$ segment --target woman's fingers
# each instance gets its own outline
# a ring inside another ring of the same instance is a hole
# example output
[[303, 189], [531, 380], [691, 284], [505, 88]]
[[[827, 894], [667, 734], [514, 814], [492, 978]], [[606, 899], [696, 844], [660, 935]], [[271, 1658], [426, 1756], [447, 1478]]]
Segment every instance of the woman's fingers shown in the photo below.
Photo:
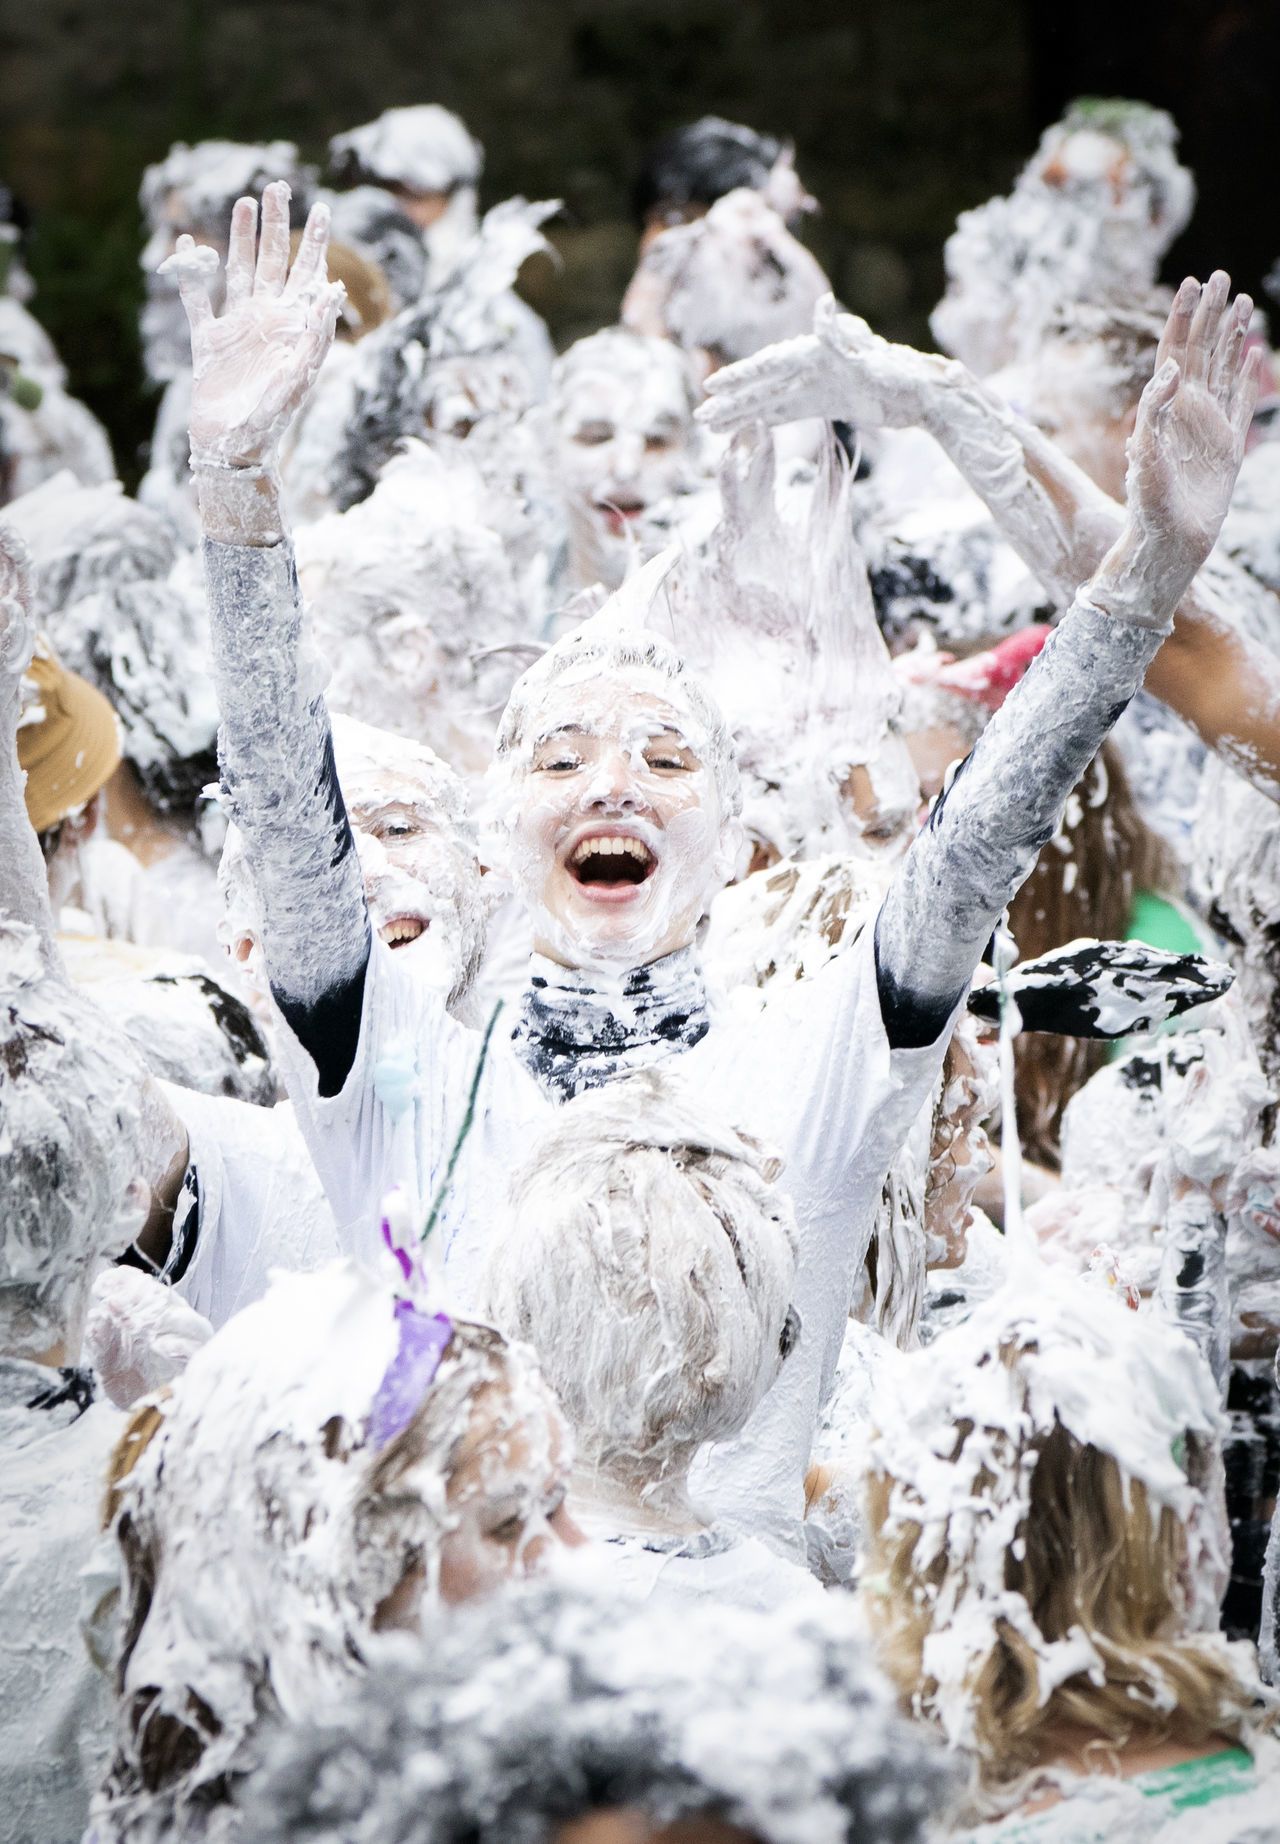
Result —
[[255, 291], [278, 295], [283, 291], [287, 277], [289, 261], [289, 210], [290, 188], [285, 181], [274, 181], [265, 188], [262, 201], [261, 230], [254, 287]]
[[1177, 291], [1158, 346], [1154, 370], [1158, 371], [1167, 359], [1172, 359], [1181, 364], [1185, 354], [1189, 332], [1202, 292], [1199, 282], [1193, 277], [1188, 276], [1183, 281]]
[[330, 209], [326, 203], [318, 203], [310, 210], [284, 292], [286, 299], [292, 299], [326, 280], [326, 255], [330, 230]]
[[1216, 269], [1203, 289], [1189, 328], [1183, 372], [1189, 382], [1203, 384], [1208, 381], [1210, 363], [1217, 340], [1221, 318], [1229, 296], [1230, 280], [1224, 271]]
[[1256, 346], [1247, 353], [1236, 377], [1230, 400], [1229, 416], [1238, 442], [1243, 448], [1255, 410], [1259, 391], [1263, 357], [1262, 349]]
[[251, 294], [253, 288], [258, 210], [256, 199], [246, 196], [237, 200], [232, 212], [226, 268], [225, 302], [228, 309], [237, 305]]
[[1233, 388], [1253, 311], [1253, 302], [1248, 294], [1240, 294], [1236, 299], [1229, 312], [1224, 315], [1210, 363], [1208, 382], [1211, 390], [1225, 402]]
[[193, 336], [204, 323], [212, 319], [213, 313], [209, 292], [209, 283], [220, 267], [217, 253], [207, 246], [197, 245], [193, 237], [185, 233], [178, 238], [173, 254], [161, 265], [157, 273], [176, 276], [179, 293]]

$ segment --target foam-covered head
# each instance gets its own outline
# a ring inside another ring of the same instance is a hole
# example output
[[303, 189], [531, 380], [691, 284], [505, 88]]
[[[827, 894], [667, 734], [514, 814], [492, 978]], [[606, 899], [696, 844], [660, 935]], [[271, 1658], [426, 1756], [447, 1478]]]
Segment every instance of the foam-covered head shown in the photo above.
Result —
[[202, 788], [214, 777], [218, 712], [211, 676], [208, 614], [196, 573], [174, 573], [175, 547], [172, 533], [158, 515], [125, 496], [117, 484], [83, 488], [62, 474], [6, 508], [6, 516], [26, 539], [33, 558], [37, 616], [65, 664], [94, 684], [111, 703], [121, 721], [124, 749], [156, 806], [189, 811]]
[[982, 376], [1036, 351], [1047, 316], [1063, 301], [1125, 302], [1144, 295], [1154, 282], [1161, 258], [1189, 219], [1194, 200], [1193, 176], [1176, 160], [1177, 131], [1169, 115], [1138, 102], [1078, 101], [1049, 129], [1010, 193], [962, 215], [946, 247], [947, 291], [930, 320], [938, 344]]
[[379, 1419], [390, 1387], [402, 1394], [413, 1323], [388, 1288], [351, 1263], [339, 1262], [310, 1274], [277, 1274], [265, 1296], [239, 1313], [195, 1354], [164, 1408], [160, 1427], [123, 1485], [118, 1530], [125, 1560], [128, 1640], [120, 1663], [122, 1698], [113, 1791], [124, 1798], [158, 1784], [175, 1804], [157, 1808], [153, 1837], [181, 1835], [186, 1801], [225, 1797], [221, 1775], [253, 1766], [263, 1716], [297, 1718], [358, 1671], [375, 1631], [393, 1625], [420, 1631], [421, 1616], [443, 1598], [465, 1598], [539, 1562], [562, 1502], [571, 1455], [567, 1433], [529, 1354], [486, 1327], [454, 1320], [443, 1348], [388, 1428]]
[[525, 639], [531, 623], [522, 588], [494, 522], [502, 515], [480, 475], [459, 457], [446, 462], [418, 443], [389, 464], [371, 495], [344, 513], [332, 513], [303, 528], [297, 539], [298, 569], [317, 645], [331, 667], [326, 694], [330, 708], [384, 729], [422, 740], [464, 770], [479, 771], [487, 763], [494, 719], [511, 687], [521, 656], [508, 650]]
[[702, 1444], [736, 1435], [776, 1376], [796, 1329], [789, 1311], [797, 1242], [792, 1208], [775, 1183], [780, 1163], [756, 1143], [722, 1123], [678, 1083], [649, 1071], [571, 1099], [513, 1180], [508, 1232], [494, 1247], [488, 1286], [498, 1322], [534, 1346], [572, 1424], [583, 1461], [653, 1486], [684, 1471]]
[[179, 236], [186, 232], [225, 256], [233, 205], [241, 195], [259, 197], [273, 180], [287, 180], [291, 190], [291, 217], [296, 226], [303, 222], [315, 192], [315, 169], [301, 162], [296, 144], [287, 141], [253, 144], [208, 139], [194, 144], [175, 143], [164, 159], [145, 168], [139, 198], [148, 235], [139, 259], [146, 281], [146, 300], [140, 321], [145, 369], [153, 380], [164, 383], [191, 366], [189, 330], [178, 294], [176, 276], [156, 274], [160, 266], [173, 254]]
[[648, 152], [633, 189], [633, 208], [642, 230], [660, 229], [701, 216], [722, 196], [747, 187], [762, 194], [788, 223], [814, 205], [795, 177], [791, 146], [747, 126], [708, 115], [662, 138]]
[[[372, 927], [395, 953], [412, 957], [457, 1004], [470, 988], [483, 953], [487, 908], [465, 788], [453, 770], [427, 747], [340, 715], [332, 723], [336, 766], [360, 860]], [[241, 836], [235, 826], [229, 826], [218, 874], [225, 909], [218, 933], [229, 954], [256, 980], [262, 979], [260, 916]]]
[[484, 150], [457, 115], [438, 105], [428, 104], [387, 109], [373, 121], [331, 138], [328, 151], [336, 182], [345, 186], [364, 184], [401, 186], [421, 193], [449, 193], [461, 185], [476, 186], [483, 170]]
[[666, 500], [692, 486], [699, 469], [700, 435], [693, 420], [694, 386], [686, 357], [671, 342], [612, 327], [575, 342], [557, 362], [553, 370], [551, 404], [557, 464], [570, 523], [576, 570], [581, 583], [598, 580], [613, 588], [621, 582], [631, 562], [646, 552], [646, 514]]
[[555, 645], [517, 682], [499, 727], [490, 793], [493, 834], [491, 861], [507, 872], [531, 911], [538, 950], [565, 965], [639, 966], [688, 944], [714, 893], [735, 873], [741, 848], [740, 791], [733, 744], [724, 719], [698, 678], [658, 636], [639, 629], [671, 560], [659, 557], [616, 593], [590, 621]]
[[420, 231], [392, 194], [379, 186], [361, 184], [348, 191], [329, 195], [332, 240], [346, 244], [376, 264], [389, 284], [397, 308], [406, 307], [420, 298], [426, 280], [427, 258]]
[[138, 1181], [144, 1170], [139, 1095], [143, 1072], [94, 1004], [48, 970], [35, 932], [19, 923], [0, 920], [0, 1351], [37, 1358], [62, 1345], [75, 1362], [89, 1288], [100, 1265], [122, 1252], [141, 1227], [143, 1211]]
[[994, 387], [1042, 430], [1104, 490], [1123, 503], [1126, 461], [1125, 446], [1133, 427], [1139, 398], [1150, 377], [1167, 313], [1167, 301], [1156, 295], [1149, 306], [1140, 301], [1109, 306], [1069, 301], [1048, 315], [1040, 344], [1019, 363], [997, 372], [991, 380]]
[[878, 627], [862, 553], [853, 532], [850, 471], [828, 450], [813, 484], [778, 492], [772, 443], [766, 432], [752, 429], [736, 437], [719, 470], [722, 516], [707, 541], [682, 557], [648, 618], [704, 678], [733, 731], [743, 787], [743, 816], [758, 868], [780, 858], [846, 850], [868, 857], [900, 855], [913, 834], [920, 790], [897, 719], [902, 692]]
[[1134, 1685], [1133, 1718], [1159, 1726], [1178, 1704], [1177, 1643], [1206, 1633], [1205, 1650], [1217, 1646], [1217, 1603], [1226, 1578], [1225, 1527], [1211, 1456], [1224, 1427], [1215, 1383], [1205, 1362], [1182, 1333], [1153, 1313], [1129, 1311], [1106, 1287], [1054, 1273], [1044, 1285], [1008, 1284], [912, 1361], [911, 1386], [885, 1393], [875, 1406], [870, 1485], [873, 1541], [866, 1579], [887, 1662], [911, 1692], [916, 1709], [939, 1721], [953, 1744], [976, 1749], [998, 1775], [1025, 1762], [1017, 1725], [1029, 1711], [1033, 1729], [1050, 1705], [1060, 1719], [1088, 1721], [1081, 1702], [1117, 1675], [1119, 1707]]
[[811, 332], [816, 303], [830, 292], [830, 283], [813, 255], [791, 235], [784, 221], [759, 192], [743, 188], [724, 195], [700, 219], [665, 230], [646, 248], [623, 303], [623, 322], [653, 332], [659, 326], [683, 349], [709, 354], [715, 363], [729, 363], [750, 357], [766, 345]]
[[708, 1603], [674, 1609], [627, 1606], [568, 1582], [529, 1585], [500, 1603], [456, 1613], [427, 1649], [388, 1658], [340, 1711], [282, 1737], [248, 1805], [247, 1824], [257, 1844], [280, 1844], [304, 1835], [315, 1844], [336, 1844], [357, 1834], [427, 1844], [466, 1844], [481, 1837], [511, 1844], [546, 1844], [578, 1833], [578, 1822], [622, 1808], [627, 1839], [703, 1835], [769, 1844], [919, 1844], [948, 1778], [926, 1739], [898, 1715], [888, 1689], [868, 1665], [857, 1615], [836, 1596], [820, 1615], [758, 1614]]

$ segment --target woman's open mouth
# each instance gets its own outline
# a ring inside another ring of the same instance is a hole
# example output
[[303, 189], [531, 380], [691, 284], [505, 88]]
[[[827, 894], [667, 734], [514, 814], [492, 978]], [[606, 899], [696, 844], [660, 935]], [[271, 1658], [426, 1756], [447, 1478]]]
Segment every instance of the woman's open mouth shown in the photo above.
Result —
[[595, 898], [613, 900], [624, 899], [653, 875], [657, 867], [656, 856], [643, 841], [632, 835], [595, 835], [580, 841], [568, 856], [567, 867], [575, 882]]
[[597, 509], [611, 533], [616, 536], [621, 535], [628, 527], [629, 523], [637, 518], [645, 510], [645, 503], [637, 499], [620, 499], [597, 503]]
[[414, 916], [398, 916], [390, 919], [379, 927], [379, 934], [384, 943], [393, 950], [405, 947], [425, 933], [429, 925], [425, 919]]

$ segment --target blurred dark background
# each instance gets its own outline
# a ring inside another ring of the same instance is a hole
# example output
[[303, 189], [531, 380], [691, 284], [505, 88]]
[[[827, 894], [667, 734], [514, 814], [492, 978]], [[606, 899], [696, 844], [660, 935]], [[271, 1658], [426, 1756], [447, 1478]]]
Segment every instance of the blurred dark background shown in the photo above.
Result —
[[155, 411], [140, 382], [135, 326], [140, 291], [137, 189], [141, 169], [177, 139], [290, 137], [318, 159], [329, 136], [396, 104], [435, 100], [460, 112], [488, 150], [483, 203], [514, 193], [564, 199], [567, 212], [552, 234], [562, 263], [532, 262], [521, 282], [561, 343], [613, 319], [635, 252], [626, 196], [642, 147], [659, 133], [710, 110], [795, 139], [799, 171], [825, 209], [805, 233], [843, 300], [888, 334], [927, 343], [927, 312], [941, 290], [941, 247], [959, 211], [1006, 187], [1046, 124], [1077, 94], [1128, 95], [1168, 108], [1182, 129], [1182, 153], [1200, 183], [1196, 217], [1171, 258], [1171, 273], [1223, 266], [1255, 293], [1280, 252], [1276, 183], [1280, 167], [1280, 0], [702, 0], [257, 0], [0, 0], [0, 174], [28, 213], [36, 311], [71, 370], [71, 387], [107, 422], [125, 478], [132, 478]]

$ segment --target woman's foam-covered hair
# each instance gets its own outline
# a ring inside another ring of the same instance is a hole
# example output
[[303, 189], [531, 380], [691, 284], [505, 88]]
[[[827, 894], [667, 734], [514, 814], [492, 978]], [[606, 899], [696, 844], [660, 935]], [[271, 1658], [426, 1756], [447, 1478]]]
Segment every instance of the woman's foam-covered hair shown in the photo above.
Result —
[[701, 729], [706, 763], [712, 769], [725, 817], [736, 817], [741, 809], [741, 790], [734, 742], [725, 719], [701, 678], [665, 640], [643, 626], [664, 592], [665, 579], [679, 560], [670, 550], [649, 562], [608, 598], [599, 611], [549, 649], [516, 681], [499, 725], [495, 745], [496, 763], [511, 768], [524, 761], [536, 741], [535, 716], [542, 699], [559, 683], [613, 677], [650, 676], [653, 691], [687, 707]]
[[1166, 1587], [1177, 1637], [1216, 1632], [1218, 1600], [1226, 1582], [1225, 1526], [1208, 1462], [1225, 1425], [1210, 1370], [1188, 1338], [1154, 1312], [1130, 1312], [1106, 1286], [1053, 1272], [1037, 1284], [1013, 1280], [914, 1360], [914, 1387], [885, 1392], [875, 1405], [870, 1467], [872, 1500], [880, 1503], [871, 1568], [880, 1571], [896, 1551], [910, 1552], [910, 1583], [878, 1581], [873, 1617], [886, 1633], [906, 1623], [925, 1632], [912, 1688], [916, 1709], [937, 1719], [953, 1746], [978, 1747], [983, 1713], [978, 1688], [1005, 1636], [1013, 1633], [1035, 1658], [1044, 1695], [1078, 1674], [1101, 1681], [1106, 1672], [1092, 1635], [1078, 1625], [1059, 1636], [1037, 1625], [1036, 1585], [1029, 1604], [1015, 1577], [1026, 1550], [1039, 1457], [1057, 1433], [1113, 1462], [1126, 1495], [1136, 1483], [1154, 1520], [1167, 1511], [1186, 1535], [1185, 1567]]
[[139, 196], [141, 208], [151, 231], [167, 223], [169, 195], [178, 194], [182, 209], [180, 229], [221, 239], [226, 236], [232, 207], [240, 196], [260, 196], [268, 183], [284, 178], [291, 187], [291, 218], [298, 223], [306, 214], [315, 185], [315, 169], [300, 162], [298, 146], [288, 141], [253, 144], [211, 139], [191, 144], [176, 142], [162, 160], [145, 168]]
[[35, 933], [20, 923], [0, 920], [0, 1350], [35, 1356], [73, 1335], [94, 1273], [101, 1263], [121, 1253], [140, 1226], [141, 1211], [130, 1208], [129, 1186], [144, 1168], [139, 1096], [143, 1075], [128, 1046], [93, 1002], [48, 968]]
[[420, 1571], [428, 1603], [436, 1591], [449, 1478], [467, 1438], [476, 1393], [501, 1381], [522, 1401], [549, 1402], [529, 1352], [508, 1344], [494, 1329], [457, 1320], [426, 1394], [406, 1426], [380, 1446], [371, 1434], [374, 1407], [403, 1346], [393, 1291], [352, 1262], [338, 1261], [312, 1273], [277, 1273], [266, 1295], [234, 1316], [192, 1359], [164, 1408], [161, 1427], [120, 1488], [116, 1531], [124, 1562], [124, 1641], [118, 1667], [120, 1699], [115, 1758], [94, 1815], [100, 1839], [160, 1840], [188, 1835], [185, 1822], [228, 1798], [228, 1782], [255, 1764], [264, 1714], [296, 1721], [316, 1708], [325, 1692], [345, 1694], [372, 1637], [380, 1605], [408, 1577]]
[[476, 186], [483, 170], [484, 148], [469, 132], [460, 117], [436, 103], [387, 109], [375, 120], [334, 137], [329, 142], [330, 163], [337, 183], [346, 186], [358, 184], [401, 185], [419, 192], [447, 193], [462, 185]]
[[946, 1772], [925, 1738], [897, 1715], [887, 1689], [866, 1663], [864, 1632], [849, 1606], [833, 1599], [821, 1614], [759, 1614], [707, 1604], [675, 1610], [621, 1605], [551, 1583], [455, 1611], [426, 1649], [395, 1646], [378, 1672], [329, 1720], [281, 1735], [246, 1804], [247, 1824], [256, 1844], [356, 1844], [549, 1844], [563, 1826], [594, 1811], [639, 1809], [653, 1827], [717, 1817], [767, 1844], [917, 1844], [946, 1787]]
[[637, 1463], [658, 1476], [667, 1465], [688, 1462], [701, 1444], [737, 1434], [775, 1377], [796, 1328], [790, 1309], [797, 1237], [790, 1202], [775, 1184], [780, 1161], [718, 1119], [681, 1083], [651, 1070], [588, 1092], [566, 1103], [512, 1181], [509, 1229], [493, 1246], [489, 1278], [491, 1309], [497, 1324], [533, 1346], [574, 1430], [586, 1463]]

